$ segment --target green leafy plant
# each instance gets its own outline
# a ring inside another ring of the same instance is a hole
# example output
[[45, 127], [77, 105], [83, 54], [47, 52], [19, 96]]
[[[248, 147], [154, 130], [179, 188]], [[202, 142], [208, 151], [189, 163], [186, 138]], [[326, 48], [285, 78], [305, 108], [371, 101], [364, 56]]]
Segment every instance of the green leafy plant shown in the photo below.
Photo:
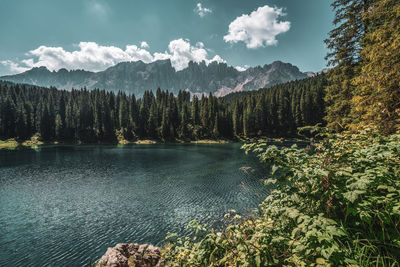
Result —
[[260, 206], [259, 213], [245, 219], [234, 213], [229, 213], [226, 217], [231, 221], [222, 232], [211, 231], [201, 238], [176, 239], [165, 246], [163, 257], [173, 266], [260, 266], [283, 265], [308, 266], [341, 266], [345, 265], [366, 266], [399, 266], [400, 257], [400, 135], [382, 136], [372, 131], [367, 130], [357, 134], [333, 134], [325, 131], [320, 142], [304, 148], [299, 148], [295, 145], [289, 148], [279, 148], [264, 142], [243, 145], [246, 153], [251, 152], [258, 154], [259, 159], [270, 166], [272, 176], [264, 182], [273, 189], [270, 194]]

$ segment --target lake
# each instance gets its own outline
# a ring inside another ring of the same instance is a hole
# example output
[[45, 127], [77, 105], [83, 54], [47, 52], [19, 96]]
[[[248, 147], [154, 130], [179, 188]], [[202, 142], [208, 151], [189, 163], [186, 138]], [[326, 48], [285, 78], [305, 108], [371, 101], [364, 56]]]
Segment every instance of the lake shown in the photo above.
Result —
[[54, 146], [42, 147], [37, 150], [0, 150], [0, 266], [87, 266], [91, 258], [95, 261], [104, 254], [107, 248], [121, 242], [151, 243], [159, 246], [168, 232], [175, 232], [182, 235], [187, 234], [186, 225], [193, 219], [217, 228], [221, 226], [225, 212], [233, 208], [242, 214], [250, 214], [265, 198], [268, 192], [261, 180], [268, 173], [253, 155], [245, 155], [238, 144], [169, 144], [156, 145], [139, 145], [117, 146], [108, 145]]

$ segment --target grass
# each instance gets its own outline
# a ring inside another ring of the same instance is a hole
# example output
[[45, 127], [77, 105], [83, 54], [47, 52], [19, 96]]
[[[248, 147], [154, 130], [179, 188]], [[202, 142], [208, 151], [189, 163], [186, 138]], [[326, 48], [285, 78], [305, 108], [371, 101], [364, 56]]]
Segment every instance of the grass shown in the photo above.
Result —
[[198, 140], [192, 141], [189, 143], [204, 144], [224, 144], [229, 143], [228, 141], [224, 140], [215, 140], [206, 139], [202, 140]]
[[154, 140], [146, 139], [142, 139], [144, 140], [138, 140], [133, 143], [137, 144], [157, 144], [158, 142]]
[[4, 141], [0, 140], [0, 149], [7, 149], [12, 150], [19, 146], [19, 143], [14, 139], [9, 139]]

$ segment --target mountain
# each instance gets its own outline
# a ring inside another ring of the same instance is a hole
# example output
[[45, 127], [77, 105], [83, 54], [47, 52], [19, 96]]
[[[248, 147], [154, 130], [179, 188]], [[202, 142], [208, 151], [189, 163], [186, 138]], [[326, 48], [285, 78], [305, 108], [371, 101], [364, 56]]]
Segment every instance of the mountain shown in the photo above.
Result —
[[216, 96], [220, 97], [233, 92], [248, 91], [271, 86], [293, 80], [306, 78], [308, 74], [300, 72], [298, 68], [289, 63], [285, 63], [278, 61], [263, 66], [253, 67], [241, 72], [230, 66], [224, 63], [213, 62], [207, 65], [205, 62], [198, 63], [190, 62], [187, 68], [177, 71], [173, 68], [169, 59], [165, 60], [161, 60], [150, 63], [145, 63], [141, 61], [131, 62], [122, 62], [103, 71], [97, 72], [93, 72], [82, 70], [71, 70], [61, 69], [57, 71], [50, 71], [45, 67], [34, 68], [20, 74], [4, 76], [0, 77], [0, 79], [17, 83], [24, 83], [42, 86], [54, 86], [60, 89], [83, 88], [92, 89], [96, 88], [117, 91], [122, 91], [140, 96], [147, 90], [154, 90], [159, 87], [163, 89], [176, 93], [180, 90], [190, 90], [192, 94], [212, 93]]
[[320, 71], [316, 72], [309, 71], [304, 73], [309, 77], [314, 77], [321, 74], [326, 73], [331, 69], [329, 68], [325, 68]]

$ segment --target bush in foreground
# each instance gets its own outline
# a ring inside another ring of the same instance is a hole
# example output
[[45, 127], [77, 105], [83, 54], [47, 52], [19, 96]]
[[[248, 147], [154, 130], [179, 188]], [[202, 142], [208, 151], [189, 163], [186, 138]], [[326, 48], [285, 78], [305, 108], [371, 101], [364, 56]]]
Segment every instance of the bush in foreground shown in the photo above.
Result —
[[195, 237], [170, 238], [162, 253], [163, 258], [173, 266], [268, 266], [272, 265], [321, 266], [333, 265], [384, 266], [399, 266], [400, 259], [400, 135], [384, 136], [367, 131], [357, 134], [324, 134], [323, 139], [312, 147], [300, 148], [293, 146], [289, 148], [281, 148], [265, 143], [248, 144], [243, 146], [246, 151], [257, 153], [261, 161], [271, 165], [271, 178], [267, 180], [266, 184], [275, 188], [260, 206], [259, 213], [249, 218], [243, 219], [238, 215], [227, 214], [232, 222], [221, 232], [211, 231], [200, 236], [206, 229], [194, 222], [190, 225], [195, 228]]

